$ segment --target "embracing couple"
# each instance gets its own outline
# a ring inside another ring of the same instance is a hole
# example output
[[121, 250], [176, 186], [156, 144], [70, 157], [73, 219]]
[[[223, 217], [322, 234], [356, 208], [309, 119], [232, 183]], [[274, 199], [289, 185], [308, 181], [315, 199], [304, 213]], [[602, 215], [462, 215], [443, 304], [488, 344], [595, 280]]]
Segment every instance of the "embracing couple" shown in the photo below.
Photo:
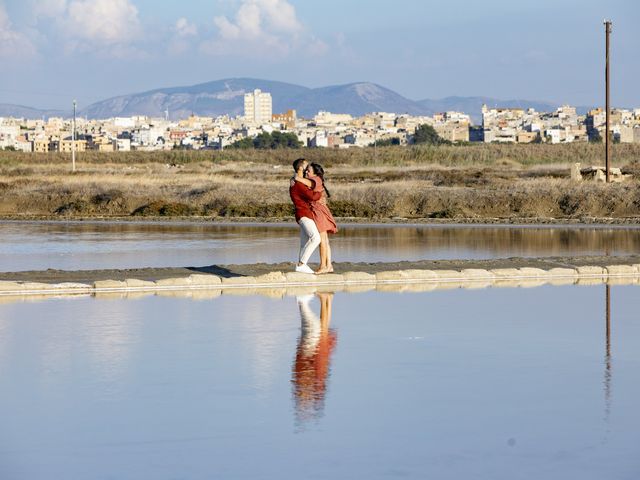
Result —
[[[331, 260], [331, 250], [329, 245], [328, 234], [336, 233], [338, 229], [334, 219], [327, 205], [326, 199], [331, 196], [325, 186], [324, 177], [324, 171], [321, 165], [314, 163], [309, 164], [303, 157], [293, 161], [294, 176], [291, 180], [290, 189], [290, 195], [295, 207], [295, 217], [301, 229], [301, 243], [298, 263], [295, 270], [299, 272], [320, 274], [334, 272]], [[320, 268], [314, 272], [307, 263], [312, 254], [319, 245], [320, 247]]]

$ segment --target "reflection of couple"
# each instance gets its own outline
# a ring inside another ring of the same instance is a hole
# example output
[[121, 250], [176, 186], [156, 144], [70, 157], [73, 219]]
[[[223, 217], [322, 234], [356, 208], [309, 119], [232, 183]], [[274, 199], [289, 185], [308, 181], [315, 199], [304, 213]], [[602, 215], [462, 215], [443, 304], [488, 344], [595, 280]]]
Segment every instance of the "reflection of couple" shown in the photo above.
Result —
[[[333, 272], [328, 234], [337, 233], [337, 227], [334, 219], [327, 205], [327, 199], [330, 195], [325, 186], [323, 167], [316, 163], [309, 164], [305, 159], [301, 158], [293, 161], [294, 176], [291, 180], [290, 195], [295, 207], [295, 215], [301, 229], [301, 244], [298, 263], [295, 271], [306, 273], [315, 273], [320, 274]], [[315, 272], [306, 264], [318, 245], [320, 248], [320, 268]]]
[[301, 321], [301, 333], [293, 369], [293, 385], [296, 416], [299, 422], [305, 421], [320, 417], [322, 414], [330, 367], [330, 357], [336, 346], [337, 340], [337, 334], [333, 329], [329, 329], [333, 293], [317, 293], [321, 305], [320, 318], [310, 309], [309, 302], [312, 296], [298, 297]]

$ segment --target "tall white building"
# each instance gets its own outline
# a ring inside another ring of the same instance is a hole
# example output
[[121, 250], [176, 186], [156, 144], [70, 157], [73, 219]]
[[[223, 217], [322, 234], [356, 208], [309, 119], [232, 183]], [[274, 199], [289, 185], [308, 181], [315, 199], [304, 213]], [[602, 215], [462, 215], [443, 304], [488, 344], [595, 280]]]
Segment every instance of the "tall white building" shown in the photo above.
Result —
[[253, 93], [244, 94], [244, 112], [245, 120], [249, 123], [260, 125], [271, 122], [272, 118], [272, 98], [270, 93], [263, 92], [257, 88]]

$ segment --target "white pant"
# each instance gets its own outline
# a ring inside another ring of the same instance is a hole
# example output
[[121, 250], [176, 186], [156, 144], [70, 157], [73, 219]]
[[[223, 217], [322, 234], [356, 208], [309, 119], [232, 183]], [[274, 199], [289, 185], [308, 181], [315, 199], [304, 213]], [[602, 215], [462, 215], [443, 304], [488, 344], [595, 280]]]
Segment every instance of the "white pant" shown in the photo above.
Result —
[[311, 357], [317, 350], [321, 335], [321, 320], [313, 311], [308, 303], [304, 301], [299, 301], [298, 303], [301, 319], [301, 335], [300, 342], [301, 352], [304, 357]]
[[300, 245], [299, 262], [306, 265], [309, 259], [320, 243], [320, 234], [315, 223], [312, 219], [303, 216], [298, 222], [301, 229], [301, 233], [300, 237], [301, 241]]

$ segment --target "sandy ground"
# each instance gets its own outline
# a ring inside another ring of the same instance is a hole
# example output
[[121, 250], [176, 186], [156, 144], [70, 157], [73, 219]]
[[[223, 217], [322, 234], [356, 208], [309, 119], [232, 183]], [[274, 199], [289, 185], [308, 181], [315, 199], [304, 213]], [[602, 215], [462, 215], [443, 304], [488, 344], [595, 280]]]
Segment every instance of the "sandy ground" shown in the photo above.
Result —
[[[186, 267], [152, 268], [97, 270], [67, 271], [50, 269], [42, 271], [10, 272], [0, 273], [0, 280], [11, 281], [28, 281], [48, 283], [77, 282], [88, 283], [98, 280], [124, 280], [130, 278], [145, 280], [157, 280], [167, 278], [184, 277], [194, 273], [209, 273], [223, 277], [246, 276], [255, 276], [276, 271], [286, 272], [294, 269], [294, 263], [263, 264], [217, 265]], [[572, 268], [589, 265], [598, 266], [640, 264], [640, 254], [631, 256], [584, 256], [574, 257], [514, 258], [479, 260], [433, 260], [373, 263], [353, 263], [347, 262], [334, 264], [335, 273], [353, 271], [373, 273], [385, 271], [414, 269], [437, 270], [458, 270], [470, 268], [485, 269], [533, 267], [547, 269], [559, 267]]]

